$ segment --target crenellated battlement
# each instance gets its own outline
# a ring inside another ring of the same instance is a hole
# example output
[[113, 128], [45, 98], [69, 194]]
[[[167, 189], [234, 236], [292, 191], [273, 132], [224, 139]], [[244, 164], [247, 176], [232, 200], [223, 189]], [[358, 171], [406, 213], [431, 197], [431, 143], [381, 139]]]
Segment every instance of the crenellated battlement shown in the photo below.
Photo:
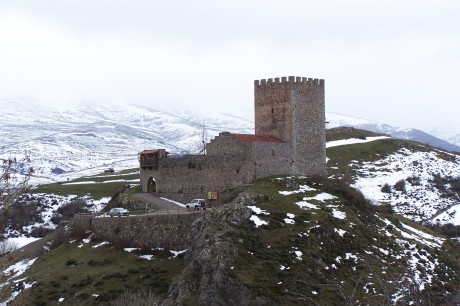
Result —
[[291, 83], [305, 83], [308, 85], [315, 86], [319, 85], [320, 86], [324, 86], [324, 79], [314, 79], [312, 78], [302, 77], [288, 76], [290, 77], [273, 78], [257, 80], [254, 81], [254, 86], [256, 87], [270, 85], [276, 84]]

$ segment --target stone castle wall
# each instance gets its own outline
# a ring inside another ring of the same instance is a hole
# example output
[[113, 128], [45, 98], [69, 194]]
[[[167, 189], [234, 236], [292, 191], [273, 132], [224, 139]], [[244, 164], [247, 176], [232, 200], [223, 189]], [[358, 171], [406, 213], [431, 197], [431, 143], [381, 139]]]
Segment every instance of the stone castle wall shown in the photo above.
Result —
[[188, 244], [190, 239], [191, 226], [193, 222], [199, 215], [198, 213], [192, 213], [188, 214], [153, 215], [149, 216], [113, 217], [115, 218], [105, 217], [89, 217], [85, 216], [73, 218], [68, 225], [72, 228], [79, 227], [93, 232], [100, 238], [113, 242], [117, 240], [128, 241], [133, 247], [164, 248], [176, 250], [182, 250], [188, 248]]
[[140, 173], [142, 190], [147, 191], [149, 177], [156, 181], [156, 191], [159, 195], [164, 194], [173, 195], [173, 199], [186, 202], [193, 198], [206, 198], [207, 191], [221, 191], [250, 183], [256, 179], [272, 175], [325, 175], [326, 169], [324, 80], [295, 77], [256, 80], [254, 84], [255, 106], [255, 135], [232, 134], [227, 132], [222, 133], [206, 145], [206, 155], [189, 155], [178, 157], [159, 158], [157, 167], [141, 167]]
[[252, 172], [252, 163], [246, 156], [234, 154], [227, 154], [218, 156], [202, 155], [190, 155], [164, 158], [159, 160], [159, 169], [141, 169], [140, 172], [142, 189], [146, 190], [146, 184], [151, 176], [156, 182], [156, 186], [158, 195], [167, 197], [185, 203], [194, 198], [207, 198], [207, 191], [219, 191], [232, 188], [249, 183], [255, 178]]

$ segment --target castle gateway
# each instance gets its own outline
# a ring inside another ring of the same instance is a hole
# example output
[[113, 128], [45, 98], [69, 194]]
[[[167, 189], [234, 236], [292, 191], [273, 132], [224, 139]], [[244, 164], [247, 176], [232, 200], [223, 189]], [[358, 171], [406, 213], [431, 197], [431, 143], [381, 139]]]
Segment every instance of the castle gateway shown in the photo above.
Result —
[[140, 179], [143, 192], [162, 193], [175, 200], [187, 201], [193, 198], [206, 198], [207, 191], [219, 192], [250, 183], [256, 179], [272, 175], [317, 175], [324, 176], [326, 172], [325, 103], [324, 80], [289, 76], [281, 78], [254, 80], [255, 110], [255, 134], [236, 134], [223, 132], [206, 144], [206, 155], [190, 155], [170, 157], [164, 149], [148, 150], [139, 153], [140, 169]]

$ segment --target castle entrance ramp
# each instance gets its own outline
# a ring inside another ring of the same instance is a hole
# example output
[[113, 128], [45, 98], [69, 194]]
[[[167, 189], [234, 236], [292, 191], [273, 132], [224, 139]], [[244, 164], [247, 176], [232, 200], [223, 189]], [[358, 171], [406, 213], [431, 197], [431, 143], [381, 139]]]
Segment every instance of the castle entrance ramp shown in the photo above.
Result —
[[184, 207], [186, 206], [181, 206], [169, 201], [163, 199], [153, 194], [149, 193], [139, 193], [132, 196], [137, 200], [142, 201], [153, 204], [159, 211], [173, 211], [182, 210], [186, 211], [188, 210]]

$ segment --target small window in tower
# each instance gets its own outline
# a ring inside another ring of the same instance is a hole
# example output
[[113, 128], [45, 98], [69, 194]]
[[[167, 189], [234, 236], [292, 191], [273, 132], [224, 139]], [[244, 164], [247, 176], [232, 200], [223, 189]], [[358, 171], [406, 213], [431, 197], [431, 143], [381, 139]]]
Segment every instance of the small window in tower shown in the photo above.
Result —
[[272, 149], [272, 156], [275, 156], [275, 151], [276, 150]]
[[272, 106], [271, 110], [271, 114], [274, 114], [274, 108]]

